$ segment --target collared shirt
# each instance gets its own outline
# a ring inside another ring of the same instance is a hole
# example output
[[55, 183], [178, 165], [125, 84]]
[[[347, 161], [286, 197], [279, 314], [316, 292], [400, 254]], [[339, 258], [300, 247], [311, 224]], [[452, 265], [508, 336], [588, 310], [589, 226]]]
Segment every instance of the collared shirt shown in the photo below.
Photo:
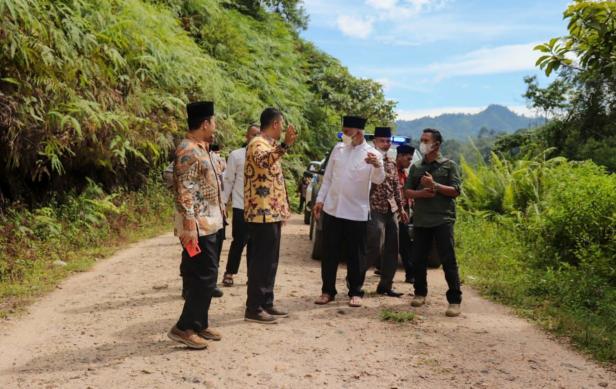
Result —
[[406, 169], [403, 169], [397, 168], [399, 185], [402, 200], [403, 200], [404, 207], [405, 211], [408, 211], [408, 207], [409, 207], [411, 203], [411, 199], [407, 199], [404, 193], [404, 187], [405, 187], [408, 176]]
[[232, 151], [228, 157], [227, 166], [223, 176], [223, 204], [227, 204], [231, 196], [232, 201], [232, 207], [238, 209], [244, 209], [244, 171], [246, 155], [246, 147]]
[[244, 217], [246, 222], [259, 223], [269, 223], [287, 220], [290, 214], [284, 178], [281, 163], [281, 158], [286, 151], [274, 141], [259, 135], [252, 139], [246, 151], [244, 174]]
[[[424, 188], [420, 181], [422, 176], [427, 172], [431, 174], [435, 183], [456, 188], [459, 193], [462, 185], [459, 169], [456, 163], [439, 155], [435, 161], [428, 162], [424, 159], [413, 164], [410, 169], [408, 179], [405, 185], [405, 189], [420, 190]], [[423, 227], [427, 228], [434, 227], [447, 223], [454, 223], [456, 218], [455, 202], [454, 198], [437, 193], [435, 197], [431, 198], [414, 198], [414, 205], [413, 222], [416, 227]]]
[[[361, 144], [356, 146], [338, 143], [332, 151], [327, 164], [321, 187], [316, 201], [324, 203], [323, 209], [327, 214], [339, 218], [356, 221], [367, 221], [369, 217], [370, 205], [370, 190], [371, 184], [381, 184], [385, 179], [385, 172], [380, 154], [375, 148], [369, 145], [365, 141]], [[369, 152], [376, 155], [380, 161], [380, 165], [377, 169], [364, 161]]]
[[175, 235], [180, 236], [182, 232], [197, 229], [200, 236], [213, 234], [223, 227], [223, 217], [219, 176], [205, 142], [199, 142], [186, 138], [179, 145], [176, 150], [173, 175], [174, 181], [175, 205]]
[[385, 155], [383, 161], [386, 177], [382, 183], [377, 185], [372, 185], [370, 192], [370, 203], [371, 211], [386, 214], [391, 211], [393, 214], [403, 207], [400, 191], [400, 185], [396, 167], [396, 163], [386, 156]]

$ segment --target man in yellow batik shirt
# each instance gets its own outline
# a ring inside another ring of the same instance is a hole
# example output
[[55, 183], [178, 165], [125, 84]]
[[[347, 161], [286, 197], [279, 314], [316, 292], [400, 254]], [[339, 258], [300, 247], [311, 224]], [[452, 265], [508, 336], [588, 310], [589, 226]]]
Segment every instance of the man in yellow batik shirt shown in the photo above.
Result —
[[288, 219], [290, 212], [281, 161], [283, 155], [293, 144], [297, 136], [293, 126], [288, 126], [283, 143], [278, 144], [282, 131], [284, 120], [282, 113], [274, 108], [266, 108], [260, 116], [261, 133], [249, 143], [246, 152], [244, 187], [244, 215], [250, 241], [247, 252], [248, 280], [245, 320], [265, 324], [276, 323], [278, 318], [288, 316], [287, 312], [274, 306], [274, 287], [279, 257], [282, 223]]

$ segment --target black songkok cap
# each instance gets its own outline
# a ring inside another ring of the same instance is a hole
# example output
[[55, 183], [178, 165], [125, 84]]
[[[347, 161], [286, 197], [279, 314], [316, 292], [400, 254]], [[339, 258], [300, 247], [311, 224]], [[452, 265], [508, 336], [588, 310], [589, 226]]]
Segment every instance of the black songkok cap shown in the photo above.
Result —
[[202, 119], [213, 116], [214, 114], [214, 103], [210, 101], [200, 101], [198, 102], [192, 102], [186, 105], [188, 119], [189, 121], [193, 120]]
[[351, 128], [364, 129], [367, 119], [361, 117], [355, 116], [344, 116], [343, 119], [343, 123], [342, 127], [345, 128]]
[[405, 144], [401, 144], [403, 145], [398, 146], [396, 150], [398, 155], [403, 154], [413, 154], [415, 150], [412, 146]]
[[391, 128], [389, 127], [376, 127], [374, 133], [374, 137], [381, 137], [390, 138], [391, 136]]

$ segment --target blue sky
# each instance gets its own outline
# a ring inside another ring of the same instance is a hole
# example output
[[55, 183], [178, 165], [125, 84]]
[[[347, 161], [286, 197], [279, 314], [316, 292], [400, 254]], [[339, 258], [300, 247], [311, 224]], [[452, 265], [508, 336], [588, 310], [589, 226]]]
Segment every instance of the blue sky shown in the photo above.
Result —
[[535, 45], [566, 34], [566, 22], [561, 18], [569, 0], [376, 0], [304, 0], [304, 5], [310, 17], [309, 28], [301, 34], [326, 52], [338, 58], [356, 76], [375, 79], [384, 85], [386, 97], [398, 101], [398, 117], [408, 119], [447, 112], [477, 112], [492, 103], [506, 105], [519, 112], [530, 114], [521, 95], [525, 92], [524, 75], [538, 75], [543, 84], [549, 82], [534, 65], [538, 54], [532, 50]]

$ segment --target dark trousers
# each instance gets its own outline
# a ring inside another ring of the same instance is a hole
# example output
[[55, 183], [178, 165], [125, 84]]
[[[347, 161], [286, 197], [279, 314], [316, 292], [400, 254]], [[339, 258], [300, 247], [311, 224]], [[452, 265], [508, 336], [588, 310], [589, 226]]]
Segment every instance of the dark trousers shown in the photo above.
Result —
[[366, 248], [367, 222], [363, 221], [354, 221], [338, 218], [322, 212], [323, 222], [324, 250], [324, 254], [321, 265], [322, 287], [322, 292], [334, 297], [337, 293], [335, 284], [338, 266], [342, 253], [346, 253], [347, 271], [347, 284], [349, 288], [348, 296], [363, 296], [364, 293], [362, 289], [365, 278], [366, 268]]
[[246, 224], [244, 220], [244, 211], [241, 209], [233, 208], [232, 225], [232, 240], [229, 251], [225, 274], [237, 274], [239, 270], [239, 264], [240, 266], [242, 252], [248, 241], [248, 233]]
[[368, 233], [367, 246], [367, 263], [376, 265], [380, 269], [381, 275], [380, 283], [377, 288], [378, 291], [386, 291], [392, 289], [393, 279], [398, 265], [399, 237], [398, 224], [397, 215], [390, 211], [384, 214], [372, 210], [371, 217], [367, 224]]
[[427, 267], [428, 257], [434, 240], [442, 264], [448, 286], [447, 297], [447, 301], [452, 304], [459, 304], [462, 299], [462, 294], [460, 286], [460, 280], [454, 247], [454, 227], [453, 223], [447, 223], [436, 227], [427, 228], [415, 227], [414, 231], [415, 235], [413, 250], [413, 258], [415, 262], [415, 281], [414, 288], [416, 296], [426, 296], [428, 291], [427, 284]]
[[226, 238], [226, 221], [222, 228], [217, 232], [217, 244], [216, 249], [218, 261], [220, 261], [220, 258], [224, 242]]
[[205, 236], [200, 236], [197, 241], [202, 252], [191, 258], [185, 250], [182, 251], [182, 259], [180, 267], [180, 271], [183, 281], [185, 300], [183, 310], [176, 326], [181, 330], [191, 329], [197, 331], [208, 328], [208, 312], [212, 297], [212, 293], [216, 285], [218, 269], [217, 244], [217, 233]]
[[250, 240], [247, 251], [248, 273], [248, 277], [246, 311], [253, 313], [261, 311], [263, 307], [272, 307], [274, 303], [274, 288], [279, 259], [280, 244], [281, 236], [281, 222], [275, 222], [273, 223], [246, 223]]
[[405, 271], [406, 275], [406, 279], [409, 280], [414, 278], [414, 273], [412, 257], [412, 251], [413, 243], [409, 234], [408, 225], [400, 222], [399, 225], [399, 252]]

